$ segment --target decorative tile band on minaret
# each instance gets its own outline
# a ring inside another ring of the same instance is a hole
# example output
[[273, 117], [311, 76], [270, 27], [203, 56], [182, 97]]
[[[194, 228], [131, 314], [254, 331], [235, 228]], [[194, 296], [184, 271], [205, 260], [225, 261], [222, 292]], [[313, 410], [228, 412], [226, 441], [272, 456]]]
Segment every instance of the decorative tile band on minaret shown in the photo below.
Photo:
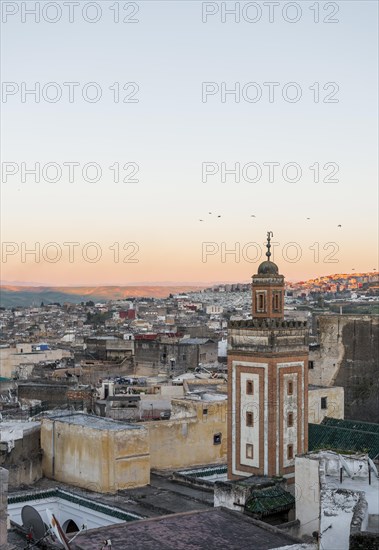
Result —
[[308, 451], [308, 328], [306, 322], [284, 319], [284, 303], [285, 287], [284, 276], [279, 273], [278, 265], [271, 261], [271, 239], [274, 235], [270, 230], [267, 234], [267, 260], [261, 263], [252, 279], [252, 320], [231, 321], [228, 326], [228, 402], [229, 406], [228, 425], [228, 475], [231, 480], [252, 475], [283, 476], [290, 481], [294, 481], [294, 455]]

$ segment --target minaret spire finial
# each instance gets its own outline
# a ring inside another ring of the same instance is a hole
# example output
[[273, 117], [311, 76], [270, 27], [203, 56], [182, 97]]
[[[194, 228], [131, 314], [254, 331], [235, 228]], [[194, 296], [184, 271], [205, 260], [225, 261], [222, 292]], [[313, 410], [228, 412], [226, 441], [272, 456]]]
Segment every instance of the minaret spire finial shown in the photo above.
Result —
[[271, 237], [273, 237], [273, 233], [272, 231], [268, 231], [267, 234], [267, 250], [266, 254], [268, 261], [270, 261], [271, 251], [270, 253], [271, 243]]

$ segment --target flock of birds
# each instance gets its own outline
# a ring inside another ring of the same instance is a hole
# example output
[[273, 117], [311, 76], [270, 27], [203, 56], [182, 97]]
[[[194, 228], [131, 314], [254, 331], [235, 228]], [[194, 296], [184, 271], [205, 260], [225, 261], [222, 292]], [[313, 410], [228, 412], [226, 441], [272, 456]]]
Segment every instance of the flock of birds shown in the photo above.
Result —
[[[249, 217], [256, 218], [256, 215], [252, 214], [253, 215], [249, 215], [251, 216]], [[342, 225], [340, 224], [337, 225], [338, 228], [342, 228]], [[219, 213], [217, 216], [217, 218], [221, 218], [222, 217]], [[199, 222], [204, 222], [204, 219], [199, 219]], [[210, 215], [214, 214], [212, 212], [208, 212], [209, 216]], [[308, 217], [307, 216], [306, 220], [310, 220], [312, 218]]]
[[[217, 218], [221, 218], [222, 216], [221, 215], [217, 215]], [[199, 219], [200, 223], [201, 222], [205, 221], [203, 219]], [[209, 215], [212, 215], [212, 212], [208, 212]]]
[[[256, 218], [256, 215], [252, 214], [251, 213], [250, 217], [255, 218]], [[337, 227], [338, 228], [342, 228], [342, 224], [338, 224]], [[217, 218], [221, 218], [222, 216], [219, 214], [217, 214]], [[204, 219], [199, 219], [199, 222], [204, 222]], [[213, 213], [212, 212], [208, 212], [209, 215], [213, 215]], [[306, 220], [311, 220], [311, 218], [309, 217], [307, 217]], [[352, 271], [355, 271], [355, 268], [351, 268]], [[376, 271], [376, 269], [373, 269], [373, 271]]]

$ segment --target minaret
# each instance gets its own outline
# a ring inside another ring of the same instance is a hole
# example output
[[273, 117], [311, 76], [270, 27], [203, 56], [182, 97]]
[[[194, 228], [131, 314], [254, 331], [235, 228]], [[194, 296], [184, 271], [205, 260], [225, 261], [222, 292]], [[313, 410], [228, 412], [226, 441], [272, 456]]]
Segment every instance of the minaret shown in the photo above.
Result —
[[307, 452], [308, 436], [308, 330], [306, 322], [284, 320], [284, 276], [279, 274], [278, 266], [270, 260], [272, 231], [267, 233], [267, 260], [260, 264], [258, 271], [252, 278], [252, 305], [253, 319], [244, 321], [231, 321], [228, 328], [228, 475], [230, 479], [253, 475], [284, 476], [289, 482], [294, 480], [294, 455]]

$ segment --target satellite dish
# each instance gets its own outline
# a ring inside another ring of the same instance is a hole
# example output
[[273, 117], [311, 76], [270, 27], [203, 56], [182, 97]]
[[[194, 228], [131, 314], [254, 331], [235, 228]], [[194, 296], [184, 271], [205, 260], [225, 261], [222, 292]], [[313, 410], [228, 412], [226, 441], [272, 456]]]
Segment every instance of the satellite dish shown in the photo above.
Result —
[[31, 532], [32, 537], [35, 541], [43, 538], [46, 532], [46, 528], [42, 518], [38, 511], [33, 507], [29, 505], [24, 505], [21, 511], [21, 516], [23, 524], [23, 528], [29, 532]]

